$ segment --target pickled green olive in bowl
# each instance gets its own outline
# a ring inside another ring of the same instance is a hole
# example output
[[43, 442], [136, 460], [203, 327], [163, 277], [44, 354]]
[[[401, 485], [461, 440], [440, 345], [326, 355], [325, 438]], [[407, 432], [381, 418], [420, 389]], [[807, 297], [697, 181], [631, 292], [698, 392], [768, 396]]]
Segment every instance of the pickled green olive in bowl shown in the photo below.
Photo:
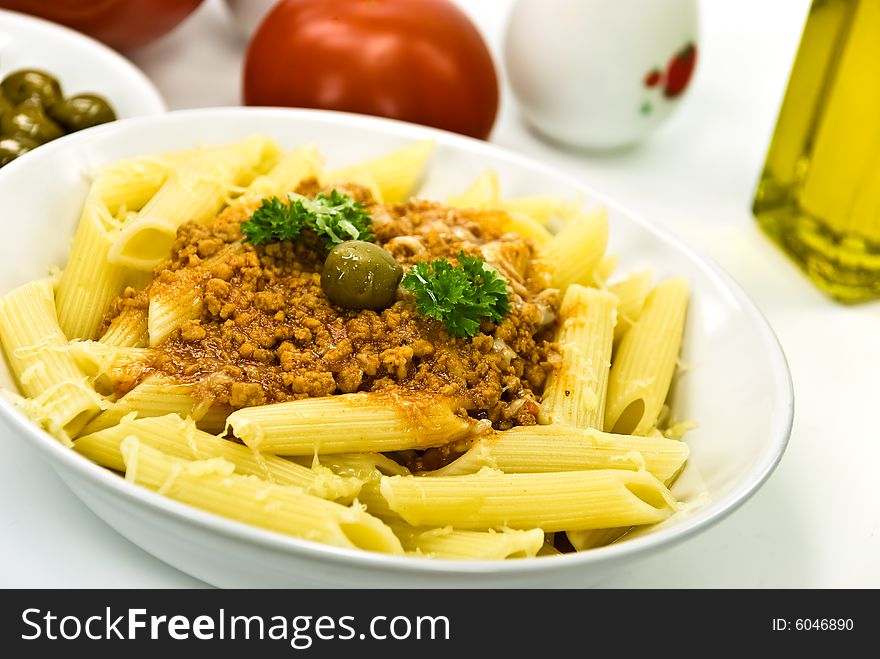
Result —
[[82, 94], [64, 97], [60, 83], [54, 76], [43, 71], [28, 69], [9, 73], [0, 82], [0, 161], [0, 167], [37, 146], [72, 132], [115, 120], [115, 112], [106, 100], [94, 94]]
[[30, 99], [35, 99], [48, 109], [63, 99], [60, 83], [52, 76], [45, 72], [37, 70], [21, 70], [8, 74], [0, 84], [3, 93], [10, 102], [16, 105]]
[[11, 112], [14, 108], [14, 105], [8, 100], [4, 94], [0, 90], [0, 121], [7, 112]]
[[66, 98], [53, 106], [49, 111], [50, 116], [69, 131], [73, 132], [112, 121], [116, 119], [115, 113], [106, 101], [99, 96], [91, 94], [82, 94]]
[[394, 301], [398, 285], [403, 275], [402, 267], [389, 252], [375, 244], [362, 241], [346, 241], [335, 246], [326, 258], [321, 277], [321, 284], [325, 293], [334, 304], [344, 308], [381, 310], [390, 306]]
[[62, 128], [46, 114], [44, 106], [35, 99], [28, 99], [9, 111], [5, 112], [0, 122], [0, 135], [14, 137], [26, 137], [40, 144], [47, 142], [62, 136], [64, 132]]
[[4, 137], [0, 138], [0, 167], [4, 166], [14, 159], [40, 145], [39, 143], [26, 137]]

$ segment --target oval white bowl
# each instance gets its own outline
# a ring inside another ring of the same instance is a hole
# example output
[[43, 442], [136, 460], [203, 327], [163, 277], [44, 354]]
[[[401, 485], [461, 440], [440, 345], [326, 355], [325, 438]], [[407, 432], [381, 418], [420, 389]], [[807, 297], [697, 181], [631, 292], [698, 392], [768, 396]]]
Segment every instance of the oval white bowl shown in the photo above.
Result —
[[52, 22], [16, 12], [0, 10], [0, 78], [16, 70], [28, 68], [42, 69], [56, 77], [60, 82], [65, 96], [83, 93], [96, 93], [108, 100], [119, 118], [127, 118], [164, 112], [166, 108], [164, 101], [156, 88], [143, 72], [119, 53], [86, 35]]
[[[770, 475], [786, 447], [792, 423], [793, 393], [785, 358], [775, 336], [756, 307], [727, 275], [678, 241], [578, 181], [531, 160], [486, 143], [442, 131], [376, 118], [312, 110], [245, 108], [191, 110], [117, 122], [57, 140], [0, 169], [0, 217], [7, 218], [5, 239], [0, 245], [0, 295], [63, 264], [87, 188], [86, 171], [123, 158], [232, 140], [257, 132], [268, 134], [287, 147], [314, 142], [333, 167], [377, 155], [415, 140], [433, 138], [438, 142], [420, 195], [440, 199], [463, 188], [487, 167], [497, 170], [505, 196], [548, 194], [586, 198], [588, 203], [606, 205], [610, 219], [610, 251], [620, 255], [619, 273], [650, 267], [658, 278], [682, 274], [691, 282], [692, 292], [681, 361], [691, 367], [677, 378], [673, 395], [674, 418], [695, 420], [700, 426], [686, 436], [692, 457], [672, 491], [687, 503], [687, 512], [624, 542], [582, 553], [503, 562], [453, 561], [389, 556], [330, 547], [254, 528], [185, 506], [127, 482], [69, 450], [34, 425], [9, 402], [0, 398], [0, 423], [6, 430], [0, 441], [27, 441], [34, 445], [79, 498], [125, 537], [171, 565], [213, 584], [228, 587], [578, 587], [606, 578], [609, 570], [672, 545], [716, 523], [744, 502]], [[13, 387], [9, 371], [0, 363], [0, 386]]]

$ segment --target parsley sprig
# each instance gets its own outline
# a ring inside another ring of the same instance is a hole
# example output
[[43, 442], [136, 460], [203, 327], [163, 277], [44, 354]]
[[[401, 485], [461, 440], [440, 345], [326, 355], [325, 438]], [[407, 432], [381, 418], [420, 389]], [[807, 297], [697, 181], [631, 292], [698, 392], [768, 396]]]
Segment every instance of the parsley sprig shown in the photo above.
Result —
[[323, 243], [328, 251], [335, 245], [348, 240], [373, 241], [374, 237], [371, 228], [371, 217], [362, 204], [343, 193], [334, 190], [328, 195], [322, 192], [311, 199], [292, 193], [288, 195], [290, 203], [286, 204], [277, 197], [266, 198], [262, 203], [241, 226], [243, 240], [259, 245], [269, 242], [291, 240], [300, 235], [304, 228], [312, 231]]
[[416, 263], [402, 279], [403, 287], [414, 294], [418, 311], [423, 315], [442, 321], [450, 334], [457, 337], [474, 337], [479, 331], [480, 319], [486, 318], [498, 323], [511, 309], [506, 279], [481, 259], [459, 252], [456, 266], [451, 265], [446, 259], [438, 259], [428, 263]]

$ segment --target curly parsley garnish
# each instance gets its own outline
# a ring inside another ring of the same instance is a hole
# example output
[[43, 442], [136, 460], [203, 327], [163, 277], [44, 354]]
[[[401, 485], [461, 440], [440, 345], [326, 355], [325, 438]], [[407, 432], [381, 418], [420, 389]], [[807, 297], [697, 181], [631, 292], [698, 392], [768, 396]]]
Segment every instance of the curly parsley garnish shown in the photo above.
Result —
[[243, 240], [258, 245], [276, 241], [290, 240], [299, 235], [303, 225], [290, 206], [284, 203], [277, 197], [272, 197], [263, 200], [262, 204], [251, 215], [248, 220], [241, 223], [241, 229], [243, 236]]
[[474, 337], [479, 331], [480, 319], [486, 318], [498, 323], [511, 309], [506, 280], [494, 269], [479, 258], [458, 253], [458, 265], [453, 266], [445, 259], [438, 259], [431, 262], [415, 264], [403, 278], [402, 283], [403, 287], [414, 294], [418, 311], [423, 315], [443, 321], [449, 334], [458, 337]]
[[323, 243], [328, 250], [337, 244], [349, 240], [373, 241], [374, 236], [371, 230], [371, 217], [362, 204], [343, 193], [334, 190], [328, 195], [322, 192], [312, 199], [293, 194], [287, 195], [291, 203], [287, 204], [277, 197], [266, 198], [247, 221], [240, 223], [244, 240], [257, 245], [279, 241], [290, 240], [300, 235], [304, 228], [312, 231]]

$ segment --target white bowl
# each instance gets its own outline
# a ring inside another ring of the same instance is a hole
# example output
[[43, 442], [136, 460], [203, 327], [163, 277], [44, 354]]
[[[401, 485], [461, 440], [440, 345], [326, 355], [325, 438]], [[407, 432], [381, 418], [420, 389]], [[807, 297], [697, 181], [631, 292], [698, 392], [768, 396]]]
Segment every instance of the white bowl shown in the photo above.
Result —
[[[687, 435], [692, 458], [672, 491], [692, 505], [688, 511], [636, 538], [583, 553], [504, 562], [452, 561], [389, 556], [329, 547], [261, 530], [205, 513], [137, 487], [69, 450], [34, 425], [6, 400], [0, 401], [0, 422], [7, 430], [1, 441], [30, 441], [82, 501], [119, 532], [155, 556], [209, 583], [229, 587], [554, 587], [587, 585], [608, 576], [609, 570], [658, 551], [711, 526], [744, 502], [769, 476], [785, 449], [792, 423], [793, 395], [785, 358], [771, 329], [747, 296], [727, 275], [676, 240], [575, 180], [535, 162], [480, 141], [424, 127], [369, 117], [313, 110], [228, 108], [186, 111], [117, 122], [57, 140], [0, 169], [0, 216], [18, 220], [5, 223], [6, 238], [0, 244], [0, 295], [29, 280], [43, 276], [51, 265], [63, 265], [88, 184], [81, 173], [100, 164], [134, 156], [232, 140], [257, 132], [269, 134], [286, 147], [315, 142], [333, 166], [381, 153], [419, 139], [434, 138], [438, 144], [422, 191], [425, 196], [442, 198], [449, 192], [458, 191], [489, 166], [497, 171], [506, 195], [552, 194], [570, 197], [580, 195], [609, 209], [612, 251], [620, 255], [620, 270], [650, 267], [659, 278], [677, 274], [689, 278], [692, 288], [682, 361], [694, 367], [678, 378], [674, 395], [674, 416], [697, 421], [700, 427]], [[1, 371], [0, 386], [13, 386], [9, 371]]]
[[107, 99], [120, 119], [164, 112], [167, 107], [155, 86], [137, 67], [115, 51], [88, 36], [48, 21], [15, 12], [0, 10], [0, 79], [13, 71], [28, 68], [42, 69], [55, 76], [61, 84], [65, 96], [83, 93], [96, 93]]

